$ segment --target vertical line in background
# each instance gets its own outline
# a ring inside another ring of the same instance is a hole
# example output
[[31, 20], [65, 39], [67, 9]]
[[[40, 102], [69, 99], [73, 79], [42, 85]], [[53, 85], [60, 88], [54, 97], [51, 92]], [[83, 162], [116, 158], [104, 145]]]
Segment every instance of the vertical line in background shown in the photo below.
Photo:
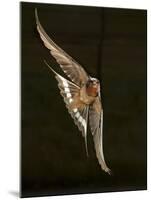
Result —
[[99, 79], [101, 78], [102, 80], [102, 75], [101, 71], [102, 67], [103, 51], [103, 47], [104, 33], [104, 8], [101, 8], [99, 12], [100, 18], [100, 37], [98, 47], [98, 59], [97, 70], [97, 74]]

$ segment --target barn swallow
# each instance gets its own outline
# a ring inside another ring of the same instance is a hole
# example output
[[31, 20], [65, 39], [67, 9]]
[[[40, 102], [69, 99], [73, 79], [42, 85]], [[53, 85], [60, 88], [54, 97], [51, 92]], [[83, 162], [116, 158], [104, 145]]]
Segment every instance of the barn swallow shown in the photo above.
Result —
[[93, 137], [96, 154], [99, 163], [102, 169], [109, 174], [111, 174], [111, 170], [108, 167], [105, 161], [103, 151], [103, 109], [101, 101], [100, 83], [99, 80], [90, 76], [79, 63], [78, 63], [62, 49], [48, 36], [41, 24], [38, 17], [37, 10], [35, 10], [36, 25], [39, 34], [45, 46], [49, 49], [50, 53], [55, 59], [60, 66], [64, 73], [67, 75], [68, 79], [64, 78], [51, 68], [45, 60], [44, 62], [54, 74], [56, 79], [58, 82], [58, 86], [60, 90], [60, 94], [61, 94], [67, 107], [68, 111], [81, 132], [85, 140], [86, 152], [88, 156], [87, 139], [87, 133], [88, 117], [89, 119], [89, 123], [91, 132]]

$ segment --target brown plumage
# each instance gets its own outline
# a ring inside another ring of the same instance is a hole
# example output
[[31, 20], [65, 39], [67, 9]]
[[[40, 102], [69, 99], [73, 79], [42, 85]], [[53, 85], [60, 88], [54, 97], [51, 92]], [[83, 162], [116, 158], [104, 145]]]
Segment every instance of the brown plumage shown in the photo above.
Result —
[[100, 85], [99, 80], [88, 75], [81, 65], [79, 64], [70, 56], [55, 43], [50, 38], [45, 31], [41, 25], [37, 13], [36, 9], [35, 13], [37, 29], [42, 40], [45, 46], [49, 49], [51, 54], [56, 60], [60, 67], [70, 80], [66, 79], [53, 70], [45, 61], [46, 65], [53, 71], [58, 82], [58, 86], [60, 90], [60, 94], [61, 94], [67, 107], [68, 111], [81, 132], [85, 140], [86, 151], [88, 156], [87, 141], [87, 132], [88, 116], [89, 118], [89, 122], [91, 131], [93, 136], [97, 159], [102, 169], [106, 172], [110, 174], [111, 172], [107, 166], [104, 158], [103, 149], [103, 110], [101, 102], [100, 89]]

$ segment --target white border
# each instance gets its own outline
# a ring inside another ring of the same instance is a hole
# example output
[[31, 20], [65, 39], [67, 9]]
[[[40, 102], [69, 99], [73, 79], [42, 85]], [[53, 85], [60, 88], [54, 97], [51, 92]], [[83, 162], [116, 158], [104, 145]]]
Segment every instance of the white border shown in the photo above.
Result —
[[[19, 44], [19, 1], [17, 0], [1, 1], [0, 12], [0, 47], [1, 51], [0, 55], [0, 130], [0, 175], [0, 199], [4, 200], [18, 198], [14, 195], [19, 191], [19, 125], [20, 121], [19, 108], [19, 96], [20, 98], [19, 89]], [[30, 2], [58, 3], [66, 4], [75, 5], [86, 5], [97, 6], [112, 7], [129, 8], [133, 8], [148, 9], [148, 21], [150, 21], [150, 6], [151, 2], [148, 0], [105, 0], [80, 0], [58, 0], [50, 1], [34, 0], [26, 2]], [[151, 193], [150, 190], [150, 167], [148, 169], [148, 191], [126, 192], [109, 193], [77, 195], [67, 196], [63, 196], [51, 197], [52, 200], [62, 199], [66, 200], [83, 198], [89, 200], [95, 199], [97, 200], [101, 199], [110, 200], [108, 199], [116, 200], [121, 199], [125, 200], [135, 198], [138, 200], [146, 199], [150, 199], [149, 197]], [[149, 64], [148, 62], [148, 89], [150, 84], [149, 75], [150, 75]], [[150, 153], [150, 145], [149, 141], [150, 139], [148, 130], [148, 154]], [[150, 91], [148, 90], [148, 103], [151, 100], [150, 95]], [[50, 197], [43, 197], [41, 198], [34, 198], [37, 199], [50, 199]], [[150, 166], [150, 162], [149, 155], [148, 158], [148, 165]], [[150, 45], [149, 37], [148, 40], [148, 49]], [[150, 27], [148, 22], [148, 30], [150, 33]], [[148, 104], [148, 109], [150, 112], [150, 107]], [[150, 128], [149, 122], [147, 127]], [[30, 200], [31, 198], [27, 198]]]

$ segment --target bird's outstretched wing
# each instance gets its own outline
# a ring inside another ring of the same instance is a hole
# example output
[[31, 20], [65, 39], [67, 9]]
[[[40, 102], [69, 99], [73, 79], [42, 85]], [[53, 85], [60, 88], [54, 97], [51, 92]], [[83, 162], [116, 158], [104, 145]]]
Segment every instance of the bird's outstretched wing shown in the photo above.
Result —
[[[87, 140], [87, 130], [88, 118], [88, 114], [89, 106], [85, 106], [85, 105], [78, 107], [75, 106], [78, 105], [78, 101], [77, 103], [79, 97], [80, 87], [68, 80], [63, 77], [56, 72], [48, 65], [46, 61], [45, 62], [45, 63], [51, 70], [55, 75], [55, 79], [56, 78], [58, 82], [58, 86], [60, 90], [60, 94], [61, 94], [63, 98], [69, 113], [70, 113], [71, 117], [73, 118], [75, 123], [78, 127], [81, 132], [82, 132], [82, 136], [84, 137], [85, 141], [85, 146], [87, 155], [88, 155]], [[75, 105], [74, 108], [72, 108], [73, 103]], [[74, 102], [75, 101], [77, 102]]]
[[89, 113], [89, 121], [91, 130], [93, 137], [96, 153], [97, 158], [99, 163], [101, 166], [102, 170], [103, 170], [108, 173], [111, 174], [111, 170], [107, 167], [104, 157], [103, 150], [103, 109], [101, 104], [100, 97], [97, 97], [94, 103], [90, 106]]
[[87, 74], [80, 64], [79, 64], [70, 56], [63, 50], [49, 37], [40, 23], [37, 12], [37, 10], [35, 10], [35, 15], [36, 19], [37, 29], [43, 42], [44, 42], [44, 45], [49, 49], [51, 54], [56, 60], [64, 72], [70, 79], [72, 81], [79, 86], [81, 86], [81, 84], [86, 83], [88, 79], [88, 75]]

